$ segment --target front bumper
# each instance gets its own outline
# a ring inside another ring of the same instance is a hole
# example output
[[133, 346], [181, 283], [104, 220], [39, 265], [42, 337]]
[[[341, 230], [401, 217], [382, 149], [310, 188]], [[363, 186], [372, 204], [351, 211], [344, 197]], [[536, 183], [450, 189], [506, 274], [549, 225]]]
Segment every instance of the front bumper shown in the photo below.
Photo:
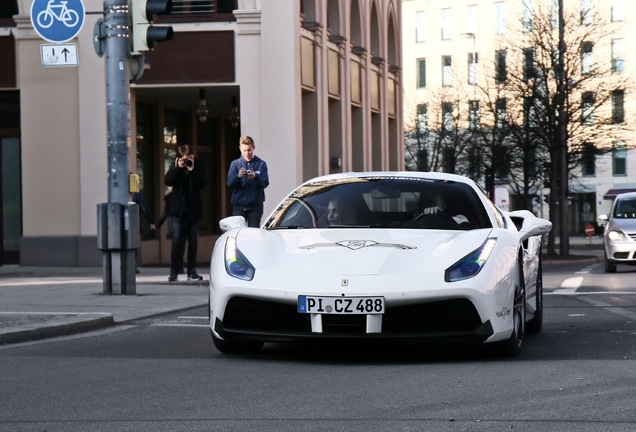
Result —
[[623, 263], [627, 264], [631, 262], [636, 264], [636, 241], [631, 240], [621, 241], [610, 241], [606, 240], [605, 247], [606, 256], [608, 260], [618, 263]]
[[[215, 318], [213, 331], [225, 340], [263, 341], [268, 342], [291, 342], [304, 340], [329, 339], [392, 339], [399, 340], [449, 342], [484, 342], [495, 333], [490, 321], [482, 322], [474, 305], [468, 299], [453, 299], [405, 305], [388, 306], [383, 315], [321, 315], [299, 314], [295, 305], [266, 300], [243, 297], [233, 297], [228, 301], [223, 320]], [[382, 331], [376, 332], [370, 329], [380, 327]]]

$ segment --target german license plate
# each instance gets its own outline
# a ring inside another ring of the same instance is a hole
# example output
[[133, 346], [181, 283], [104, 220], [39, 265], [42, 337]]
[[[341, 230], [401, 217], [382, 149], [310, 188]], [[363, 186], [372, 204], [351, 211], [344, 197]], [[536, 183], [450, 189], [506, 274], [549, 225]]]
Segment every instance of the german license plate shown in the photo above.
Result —
[[384, 297], [328, 297], [300, 295], [298, 298], [298, 313], [324, 314], [384, 314]]

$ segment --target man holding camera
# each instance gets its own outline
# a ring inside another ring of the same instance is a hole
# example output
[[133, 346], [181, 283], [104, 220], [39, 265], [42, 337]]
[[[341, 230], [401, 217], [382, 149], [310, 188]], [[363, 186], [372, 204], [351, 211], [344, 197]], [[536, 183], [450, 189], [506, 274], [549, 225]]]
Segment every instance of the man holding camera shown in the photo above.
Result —
[[231, 162], [227, 177], [227, 185], [233, 189], [231, 200], [234, 216], [243, 216], [246, 220], [249, 227], [259, 227], [263, 212], [263, 204], [265, 200], [265, 195], [264, 190], [269, 184], [267, 165], [263, 160], [254, 155], [255, 144], [252, 138], [248, 136], [242, 136], [239, 142], [239, 149], [241, 153], [241, 157]]
[[199, 159], [194, 157], [191, 145], [181, 145], [178, 149], [179, 155], [165, 176], [165, 185], [172, 188], [171, 199], [166, 201], [171, 221], [172, 232], [171, 265], [169, 281], [173, 282], [177, 281], [179, 273], [183, 267], [183, 260], [186, 240], [188, 244], [187, 255], [187, 278], [190, 282], [204, 279], [196, 271], [196, 266], [199, 226], [202, 216], [202, 202], [199, 190], [207, 185], [204, 165]]

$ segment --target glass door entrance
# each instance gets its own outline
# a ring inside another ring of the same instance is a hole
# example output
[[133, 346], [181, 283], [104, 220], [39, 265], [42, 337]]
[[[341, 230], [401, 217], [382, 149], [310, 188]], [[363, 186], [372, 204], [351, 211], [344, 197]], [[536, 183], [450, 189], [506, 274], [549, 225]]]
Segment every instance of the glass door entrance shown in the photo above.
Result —
[[0, 213], [2, 224], [0, 231], [0, 264], [17, 264], [19, 260], [19, 245], [22, 225], [21, 204], [21, 180], [20, 147], [19, 138], [0, 136]]

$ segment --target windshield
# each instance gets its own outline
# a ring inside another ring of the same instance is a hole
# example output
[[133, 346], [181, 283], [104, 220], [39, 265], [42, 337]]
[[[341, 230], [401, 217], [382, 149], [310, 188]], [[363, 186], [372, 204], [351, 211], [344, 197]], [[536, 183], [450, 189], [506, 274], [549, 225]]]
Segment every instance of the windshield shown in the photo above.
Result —
[[636, 198], [625, 198], [623, 199], [619, 199], [616, 204], [614, 209], [613, 218], [628, 219], [632, 219], [636, 218]]
[[319, 228], [398, 228], [466, 230], [492, 227], [486, 211], [475, 190], [468, 185], [462, 183], [403, 177], [397, 178], [377, 177], [359, 178], [334, 179], [306, 184], [294, 191], [274, 213], [264, 226], [266, 229]]

